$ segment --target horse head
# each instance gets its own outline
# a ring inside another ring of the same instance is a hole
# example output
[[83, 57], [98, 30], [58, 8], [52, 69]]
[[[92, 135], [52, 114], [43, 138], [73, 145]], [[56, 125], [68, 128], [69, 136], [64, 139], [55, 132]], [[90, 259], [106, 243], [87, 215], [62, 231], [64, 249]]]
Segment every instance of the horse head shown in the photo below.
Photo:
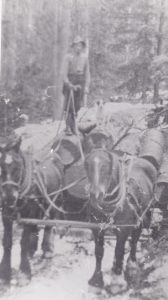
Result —
[[18, 199], [20, 186], [22, 178], [23, 172], [23, 159], [21, 155], [20, 150], [21, 138], [20, 138], [15, 139], [11, 141], [12, 140], [4, 141], [6, 142], [0, 144], [0, 175], [1, 179], [2, 199], [2, 206], [6, 206], [13, 207]]
[[95, 207], [103, 208], [105, 199], [107, 196], [109, 192], [114, 191], [114, 190], [118, 184], [119, 180], [119, 174], [120, 172], [119, 165], [116, 160], [114, 155], [106, 150], [100, 149], [94, 149], [86, 156], [85, 163], [85, 168], [89, 183], [89, 190], [91, 205]]

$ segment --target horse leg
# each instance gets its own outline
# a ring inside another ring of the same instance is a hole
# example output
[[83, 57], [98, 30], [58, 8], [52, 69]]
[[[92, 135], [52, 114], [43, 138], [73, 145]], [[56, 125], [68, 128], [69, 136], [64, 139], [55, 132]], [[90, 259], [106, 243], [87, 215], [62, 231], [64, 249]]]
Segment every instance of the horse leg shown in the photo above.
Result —
[[4, 279], [7, 283], [9, 283], [11, 278], [11, 258], [12, 240], [12, 232], [13, 222], [10, 216], [4, 216], [2, 212], [2, 219], [4, 228], [3, 241], [3, 257], [0, 266], [0, 278]]
[[115, 295], [119, 293], [125, 292], [127, 288], [127, 282], [126, 282], [122, 272], [123, 268], [124, 253], [125, 249], [125, 244], [129, 235], [130, 231], [126, 229], [119, 229], [121, 230], [117, 230], [116, 237], [115, 257], [113, 264], [112, 271], [108, 275], [106, 288], [109, 293]]
[[130, 245], [131, 246], [129, 259], [134, 262], [136, 262], [136, 256], [137, 244], [141, 234], [142, 230], [142, 226], [140, 226], [140, 227], [132, 231]]
[[30, 240], [29, 247], [29, 253], [30, 257], [33, 257], [34, 253], [37, 251], [38, 245], [38, 228], [35, 224], [35, 226], [31, 226]]
[[89, 285], [102, 288], [104, 285], [102, 273], [101, 269], [102, 265], [102, 260], [104, 253], [104, 231], [98, 231], [97, 230], [93, 231], [93, 232], [95, 243], [95, 249], [96, 265], [94, 273], [90, 280], [88, 281]]
[[132, 282], [136, 280], [136, 283], [139, 277], [138, 274], [139, 268], [137, 262], [136, 256], [137, 248], [137, 244], [141, 234], [142, 230], [142, 226], [141, 226], [138, 228], [133, 230], [131, 235], [130, 248], [131, 246], [130, 252], [129, 259], [128, 257], [126, 268], [125, 275], [127, 279], [127, 281]]
[[117, 275], [121, 275], [122, 273], [123, 268], [123, 264], [125, 248], [125, 244], [128, 238], [130, 231], [126, 229], [119, 229], [121, 230], [117, 230], [116, 236], [117, 242], [116, 240], [115, 255], [115, 259], [113, 265], [112, 271]]
[[[30, 239], [32, 230], [32, 226], [30, 225], [25, 225], [24, 228], [22, 235], [21, 242], [21, 258], [20, 269], [23, 276], [23, 274], [25, 275], [24, 277], [25, 281], [29, 281], [31, 278], [31, 268], [29, 260], [30, 241]], [[22, 278], [20, 279], [22, 280]], [[21, 282], [22, 285], [22, 281]], [[24, 285], [24, 282], [23, 283]]]
[[42, 244], [43, 256], [45, 258], [52, 258], [54, 255], [54, 243], [55, 235], [54, 228], [52, 227], [47, 227], [46, 225], [44, 232], [43, 240]]

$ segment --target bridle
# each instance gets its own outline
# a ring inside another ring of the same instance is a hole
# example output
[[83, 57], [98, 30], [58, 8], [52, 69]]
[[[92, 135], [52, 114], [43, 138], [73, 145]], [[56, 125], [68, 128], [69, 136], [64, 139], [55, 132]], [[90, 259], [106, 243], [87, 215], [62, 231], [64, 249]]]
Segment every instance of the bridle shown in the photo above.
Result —
[[[24, 161], [22, 165], [21, 163], [21, 170], [18, 182], [16, 182], [13, 180], [6, 180], [1, 182], [1, 186], [3, 187], [7, 185], [10, 185], [15, 187], [19, 189], [20, 189], [20, 185], [21, 185], [23, 179], [24, 169]], [[23, 159], [22, 157], [21, 155], [21, 159]]]
[[[106, 189], [105, 193], [103, 196], [103, 207], [100, 206], [98, 202], [97, 205], [96, 205], [99, 210], [103, 211], [108, 214], [108, 211], [111, 215], [111, 208], [113, 211], [115, 206], [116, 207], [115, 211], [116, 210], [120, 207], [123, 207], [123, 204], [125, 200], [126, 192], [126, 181], [127, 181], [124, 169], [123, 162], [119, 159], [118, 158], [119, 168], [119, 175], [118, 173], [119, 180], [118, 184], [109, 192], [111, 183], [113, 178], [113, 173], [114, 171], [112, 161], [113, 157], [113, 153], [105, 149], [101, 148], [94, 148], [96, 149], [92, 149], [90, 153], [86, 156], [86, 160], [92, 153], [99, 151], [100, 153], [101, 151], [107, 154], [108, 154], [109, 157], [111, 161], [111, 171], [110, 175]], [[107, 199], [108, 198], [107, 202], [105, 199]]]
[[7, 180], [2, 182], [1, 185], [3, 187], [7, 185], [10, 185], [15, 187], [20, 188], [20, 187], [22, 180], [22, 176], [23, 172], [21, 172], [20, 177], [18, 181], [19, 182], [16, 182], [12, 180]]
[[13, 180], [8, 180], [2, 181], [2, 178], [1, 181], [1, 185], [2, 189], [6, 187], [7, 186], [12, 186], [16, 188], [18, 193], [18, 195], [12, 205], [7, 205], [9, 209], [14, 209], [16, 213], [17, 207], [16, 209], [18, 200], [19, 199], [20, 189], [23, 179], [24, 171], [24, 160], [22, 156], [21, 155], [21, 159], [23, 159], [23, 163], [21, 165], [21, 170], [19, 178], [20, 179], [16, 182]]
[[[85, 163], [86, 161], [90, 155], [95, 154], [93, 153], [99, 152], [99, 153], [101, 152], [109, 155], [107, 156], [109, 157], [111, 162], [112, 157], [112, 153], [109, 151], [103, 148], [95, 148], [91, 150], [85, 157]], [[107, 191], [109, 189], [112, 177], [112, 172], [111, 173], [108, 181]], [[112, 161], [111, 163], [111, 171], [112, 171]]]

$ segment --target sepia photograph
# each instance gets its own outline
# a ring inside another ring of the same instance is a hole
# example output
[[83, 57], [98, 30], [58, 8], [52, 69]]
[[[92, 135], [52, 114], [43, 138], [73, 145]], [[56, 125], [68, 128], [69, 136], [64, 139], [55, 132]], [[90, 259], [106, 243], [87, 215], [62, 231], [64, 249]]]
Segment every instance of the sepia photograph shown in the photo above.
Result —
[[0, 300], [161, 300], [168, 300], [168, 0], [0, 0]]

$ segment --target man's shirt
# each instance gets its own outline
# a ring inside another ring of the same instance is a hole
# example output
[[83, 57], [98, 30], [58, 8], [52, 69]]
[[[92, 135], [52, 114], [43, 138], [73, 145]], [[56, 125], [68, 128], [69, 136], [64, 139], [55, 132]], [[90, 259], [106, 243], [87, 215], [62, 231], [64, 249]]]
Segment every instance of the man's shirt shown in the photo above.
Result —
[[68, 77], [71, 75], [83, 75], [84, 79], [84, 83], [85, 87], [84, 86], [85, 92], [88, 92], [89, 87], [90, 83], [90, 71], [88, 57], [84, 52], [82, 52], [78, 55], [74, 54], [68, 54], [66, 59], [65, 70], [65, 82], [67, 81], [68, 83], [69, 79]]

